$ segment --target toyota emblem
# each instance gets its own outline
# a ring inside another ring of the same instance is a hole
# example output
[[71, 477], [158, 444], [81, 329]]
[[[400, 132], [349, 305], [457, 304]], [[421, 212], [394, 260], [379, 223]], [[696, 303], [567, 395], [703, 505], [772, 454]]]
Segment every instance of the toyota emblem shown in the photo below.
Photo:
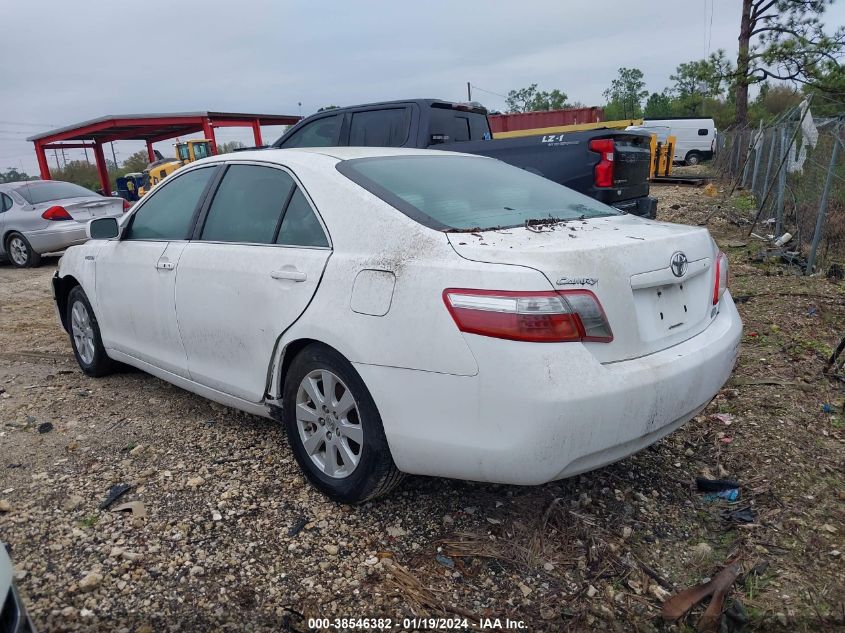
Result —
[[675, 277], [683, 277], [687, 270], [688, 264], [688, 260], [686, 256], [683, 252], [678, 251], [673, 254], [670, 261], [671, 269]]

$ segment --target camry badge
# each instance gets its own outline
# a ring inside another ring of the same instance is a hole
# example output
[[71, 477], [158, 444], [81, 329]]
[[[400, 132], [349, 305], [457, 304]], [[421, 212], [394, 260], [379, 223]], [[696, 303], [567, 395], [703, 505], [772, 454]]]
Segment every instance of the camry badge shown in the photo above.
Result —
[[683, 252], [678, 251], [673, 254], [670, 260], [670, 267], [675, 277], [683, 277], [687, 270], [688, 264], [688, 260], [686, 256]]

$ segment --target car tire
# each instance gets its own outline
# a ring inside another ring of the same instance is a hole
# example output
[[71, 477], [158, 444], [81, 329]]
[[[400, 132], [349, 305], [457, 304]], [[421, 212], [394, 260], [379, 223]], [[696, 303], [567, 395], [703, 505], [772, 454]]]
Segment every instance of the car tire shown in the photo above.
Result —
[[66, 321], [71, 343], [77, 362], [84, 373], [91, 377], [99, 377], [114, 373], [117, 363], [106, 354], [101, 337], [98, 323], [86, 294], [81, 286], [74, 286], [68, 295]]
[[685, 165], [694, 166], [700, 164], [701, 160], [701, 155], [697, 152], [692, 151], [687, 154], [685, 158]]
[[361, 503], [386, 494], [401, 482], [404, 476], [395, 466], [385, 435], [381, 418], [372, 397], [361, 378], [348, 360], [331, 348], [316, 344], [305, 348], [294, 358], [287, 372], [283, 393], [283, 418], [290, 444], [296, 459], [307, 478], [317, 489], [336, 501], [352, 504]]
[[41, 255], [34, 251], [31, 245], [23, 235], [17, 232], [12, 232], [7, 237], [5, 246], [6, 254], [13, 266], [21, 268], [40, 266], [41, 261]]

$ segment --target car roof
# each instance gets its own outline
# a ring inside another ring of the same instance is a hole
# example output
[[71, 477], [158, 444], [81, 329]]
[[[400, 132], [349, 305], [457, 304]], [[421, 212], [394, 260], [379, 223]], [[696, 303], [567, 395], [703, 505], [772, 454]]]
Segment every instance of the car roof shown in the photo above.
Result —
[[363, 158], [398, 156], [415, 156], [422, 155], [441, 156], [445, 155], [454, 156], [478, 156], [456, 152], [425, 149], [402, 148], [366, 147], [317, 147], [313, 148], [265, 149], [250, 151], [240, 151], [236, 153], [223, 154], [203, 159], [196, 163], [205, 163], [227, 161], [258, 161], [297, 164], [313, 163], [319, 157], [329, 158], [341, 161]]

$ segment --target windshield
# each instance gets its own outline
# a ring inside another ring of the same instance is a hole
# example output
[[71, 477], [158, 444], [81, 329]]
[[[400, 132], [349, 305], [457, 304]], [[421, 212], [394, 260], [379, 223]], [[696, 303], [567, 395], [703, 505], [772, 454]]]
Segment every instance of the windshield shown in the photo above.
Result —
[[439, 230], [480, 230], [521, 226], [530, 220], [568, 220], [613, 215], [618, 211], [595, 200], [540, 176], [496, 160], [448, 154], [441, 155], [397, 156], [355, 159], [338, 163], [337, 168], [341, 173], [421, 224]]
[[29, 204], [37, 204], [45, 202], [69, 198], [88, 197], [98, 195], [93, 192], [78, 185], [70, 183], [57, 181], [33, 181], [16, 189], [17, 193], [21, 195]]
[[210, 150], [209, 143], [197, 143], [193, 145], [194, 155], [195, 161], [210, 156]]

